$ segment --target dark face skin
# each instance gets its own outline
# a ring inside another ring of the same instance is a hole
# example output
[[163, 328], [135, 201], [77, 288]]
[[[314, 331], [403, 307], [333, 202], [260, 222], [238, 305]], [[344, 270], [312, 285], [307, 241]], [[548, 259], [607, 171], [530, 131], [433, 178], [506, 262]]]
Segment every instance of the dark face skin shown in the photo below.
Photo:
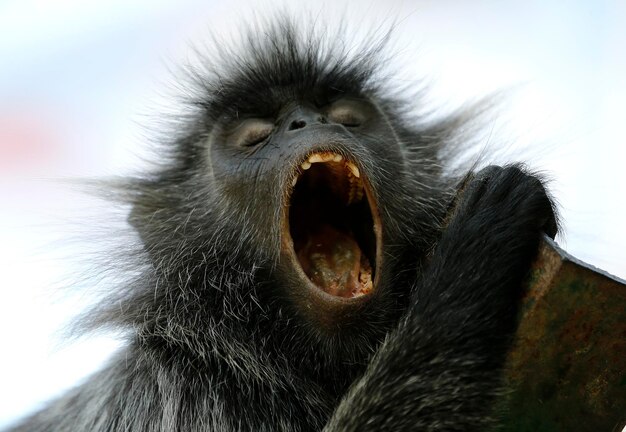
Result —
[[[397, 234], [387, 220], [393, 199], [386, 191], [401, 189], [402, 176], [397, 169], [404, 164], [401, 148], [393, 127], [375, 101], [365, 96], [340, 95], [328, 100], [306, 100], [293, 93], [283, 89], [284, 102], [271, 116], [239, 112], [239, 118], [223, 118], [210, 135], [210, 161], [216, 185], [235, 211], [245, 214], [254, 209], [249, 221], [253, 226], [252, 230], [263, 234], [261, 248], [280, 249], [275, 277], [284, 288], [284, 293], [300, 312], [317, 327], [331, 331], [357, 315], [368, 303], [385, 304], [379, 296], [389, 296], [383, 287], [389, 276], [384, 260], [386, 239], [397, 244]], [[337, 251], [323, 251], [326, 260], [314, 269], [327, 273], [336, 288], [331, 294], [309, 278], [303, 269], [311, 267], [301, 263], [296, 252], [312, 230], [324, 231], [316, 237], [316, 243], [338, 244], [345, 237], [359, 237], [353, 233], [362, 229], [363, 241], [344, 239], [345, 247]], [[349, 295], [342, 286], [358, 279], [358, 266], [353, 254], [364, 255], [371, 268], [372, 289], [359, 295]], [[359, 204], [349, 205], [349, 181], [358, 181]], [[294, 246], [293, 231], [306, 224], [314, 227], [302, 227]], [[308, 161], [311, 155], [319, 155], [323, 159], [311, 165]], [[350, 257], [336, 265], [335, 257], [342, 254]], [[348, 164], [357, 169], [358, 179], [349, 171]], [[314, 172], [315, 180], [299, 180]], [[389, 172], [400, 174], [390, 178], [384, 174]], [[307, 185], [294, 187], [296, 180]], [[354, 277], [350, 276], [350, 268], [355, 266]], [[302, 188], [294, 199], [296, 187]], [[331, 231], [323, 227], [339, 226]], [[333, 219], [326, 224], [323, 219]]]

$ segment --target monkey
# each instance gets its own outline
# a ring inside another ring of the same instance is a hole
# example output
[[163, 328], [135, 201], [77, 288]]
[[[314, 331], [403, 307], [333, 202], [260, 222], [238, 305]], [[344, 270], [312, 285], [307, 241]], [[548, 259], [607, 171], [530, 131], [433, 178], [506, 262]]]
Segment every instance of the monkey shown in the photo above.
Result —
[[85, 329], [114, 328], [127, 330], [126, 346], [89, 379], [14, 426], [11, 431], [428, 431], [482, 431], [497, 425], [496, 399], [506, 391], [501, 372], [514, 332], [523, 283], [544, 232], [553, 237], [558, 231], [557, 211], [541, 177], [520, 163], [462, 171], [449, 168], [471, 111], [436, 120], [417, 119], [408, 112], [417, 101], [387, 87], [381, 73], [388, 34], [352, 50], [327, 34], [302, 31], [292, 18], [279, 16], [257, 28], [252, 25], [240, 43], [203, 62], [203, 69], [192, 70], [187, 111], [161, 154], [163, 162], [145, 174], [114, 186], [119, 196], [132, 207], [128, 219], [141, 241], [142, 254], [135, 256], [137, 275], [82, 318]]

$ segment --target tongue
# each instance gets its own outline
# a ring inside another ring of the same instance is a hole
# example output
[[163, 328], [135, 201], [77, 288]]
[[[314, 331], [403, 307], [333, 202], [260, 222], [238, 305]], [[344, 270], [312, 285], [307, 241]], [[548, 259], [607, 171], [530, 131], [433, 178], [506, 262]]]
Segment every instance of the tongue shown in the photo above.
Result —
[[369, 264], [355, 240], [350, 236], [328, 225], [324, 225], [316, 232], [309, 236], [307, 242], [298, 252], [298, 257], [304, 271], [313, 283], [317, 285], [329, 294], [342, 297], [352, 297], [358, 295], [362, 290], [362, 285], [360, 279], [361, 267], [369, 268]]

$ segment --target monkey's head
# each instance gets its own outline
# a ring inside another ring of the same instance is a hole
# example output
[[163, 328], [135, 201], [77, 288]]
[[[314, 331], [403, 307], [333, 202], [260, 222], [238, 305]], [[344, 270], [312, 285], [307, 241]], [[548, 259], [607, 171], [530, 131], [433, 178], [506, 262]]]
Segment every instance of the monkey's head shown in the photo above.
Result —
[[[314, 320], [329, 323], [357, 308], [376, 291], [384, 268], [383, 257], [385, 228], [394, 224], [387, 218], [394, 213], [394, 196], [402, 187], [402, 178], [405, 162], [394, 126], [376, 99], [365, 88], [346, 85], [341, 75], [325, 76], [322, 71], [297, 70], [303, 59], [298, 60], [274, 76], [262, 74], [254, 82], [237, 75], [234, 79], [241, 94], [231, 99], [237, 102], [215, 121], [208, 140], [208, 161], [224, 217], [234, 221], [233, 231], [245, 231], [251, 242], [247, 247], [269, 253], [269, 259], [275, 263], [273, 274], [281, 284], [283, 295], [298, 303], [297, 308]], [[249, 83], [250, 87], [243, 90], [240, 83]], [[301, 80], [288, 75], [289, 71]]]
[[333, 361], [341, 347], [361, 343], [362, 347], [350, 353], [370, 353], [371, 345], [362, 341], [379, 338], [401, 311], [411, 283], [399, 283], [416, 277], [420, 260], [435, 237], [444, 204], [441, 198], [445, 187], [440, 178], [439, 145], [446, 129], [437, 125], [419, 130], [407, 115], [404, 100], [386, 84], [380, 65], [386, 37], [349, 49], [327, 36], [298, 31], [290, 20], [283, 19], [274, 25], [250, 32], [242, 47], [222, 50], [219, 58], [207, 59], [201, 70], [196, 70], [191, 115], [180, 124], [179, 135], [169, 149], [166, 165], [150, 178], [136, 183], [131, 222], [139, 231], [151, 262], [156, 288], [146, 289], [145, 298], [153, 304], [135, 312], [135, 316], [152, 317], [147, 333], [174, 333], [197, 351], [205, 342], [214, 346], [225, 342], [210, 340], [211, 327], [218, 323], [223, 327], [270, 328], [282, 342]]

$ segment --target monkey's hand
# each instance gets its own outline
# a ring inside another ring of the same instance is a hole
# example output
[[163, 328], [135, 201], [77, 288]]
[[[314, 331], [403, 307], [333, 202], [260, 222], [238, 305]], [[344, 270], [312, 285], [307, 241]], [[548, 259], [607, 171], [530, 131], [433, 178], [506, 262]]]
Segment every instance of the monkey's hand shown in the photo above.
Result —
[[415, 301], [416, 314], [432, 323], [463, 322], [468, 332], [470, 328], [497, 338], [514, 330], [517, 308], [522, 291], [522, 283], [537, 252], [540, 238], [544, 232], [553, 238], [557, 233], [557, 221], [553, 204], [539, 178], [530, 174], [520, 166], [497, 167], [490, 166], [466, 180], [456, 200], [449, 223], [434, 251], [430, 268], [423, 281], [417, 289]]
[[327, 428], [333, 431], [425, 430], [454, 431], [484, 430], [492, 424], [491, 413], [493, 400], [502, 391], [501, 370], [516, 325], [517, 313], [524, 278], [536, 253], [542, 231], [554, 237], [557, 227], [554, 207], [540, 180], [519, 166], [498, 167], [492, 166], [469, 178], [458, 196], [446, 229], [432, 256], [430, 267], [417, 287], [409, 313], [399, 326], [386, 340], [373, 358], [363, 377], [356, 383], [337, 409]]

